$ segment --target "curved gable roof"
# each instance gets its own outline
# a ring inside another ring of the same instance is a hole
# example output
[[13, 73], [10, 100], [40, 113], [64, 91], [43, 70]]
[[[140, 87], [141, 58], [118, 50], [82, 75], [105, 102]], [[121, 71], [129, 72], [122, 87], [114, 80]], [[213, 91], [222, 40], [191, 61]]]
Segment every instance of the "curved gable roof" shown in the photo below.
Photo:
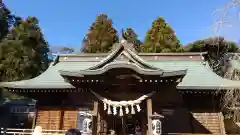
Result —
[[[106, 57], [97, 64], [94, 66], [89, 67], [88, 69], [82, 70], [67, 70], [69, 69], [63, 70], [59, 70], [60, 74], [64, 76], [68, 76], [83, 77], [87, 75], [98, 75], [103, 74], [109, 70], [111, 69], [118, 68], [127, 68], [131, 69], [140, 74], [147, 75], [162, 76], [160, 77], [169, 76], [183, 76], [186, 74], [186, 70], [187, 69], [178, 71], [170, 72], [166, 72], [160, 68], [154, 66], [145, 61], [139, 56], [135, 53], [133, 46], [133, 45], [124, 40], [120, 43], [117, 43], [113, 46], [115, 47], [113, 51]], [[116, 59], [121, 56], [127, 57], [125, 58], [127, 59], [123, 60]]]
[[[177, 88], [181, 90], [194, 89], [205, 89], [209, 90], [214, 89], [219, 89], [240, 88], [240, 84], [239, 81], [235, 81], [224, 79], [214, 73], [209, 67], [202, 64], [200, 60], [193, 60], [192, 56], [195, 57], [192, 53], [184, 53], [180, 54], [173, 54], [177, 56], [173, 56], [165, 53], [163, 57], [161, 54], [152, 54], [148, 56], [154, 56], [150, 59], [144, 56], [149, 55], [147, 54], [140, 55], [145, 62], [156, 67], [165, 71], [166, 72], [170, 72], [181, 71], [187, 69], [187, 73], [183, 79], [178, 85]], [[13, 89], [15, 88], [26, 89], [64, 89], [73, 88], [75, 87], [65, 81], [63, 77], [59, 74], [58, 70], [70, 70], [75, 71], [84, 70], [88, 69], [94, 65], [97, 65], [102, 59], [96, 54], [88, 55], [90, 54], [84, 54], [83, 56], [76, 54], [71, 54], [67, 55], [65, 54], [59, 56], [59, 61], [57, 61], [38, 77], [28, 80], [19, 81], [13, 82], [0, 82], [0, 86]], [[103, 58], [107, 54], [101, 54]], [[159, 57], [159, 59], [155, 59], [155, 57]], [[180, 59], [180, 56], [185, 58]]]

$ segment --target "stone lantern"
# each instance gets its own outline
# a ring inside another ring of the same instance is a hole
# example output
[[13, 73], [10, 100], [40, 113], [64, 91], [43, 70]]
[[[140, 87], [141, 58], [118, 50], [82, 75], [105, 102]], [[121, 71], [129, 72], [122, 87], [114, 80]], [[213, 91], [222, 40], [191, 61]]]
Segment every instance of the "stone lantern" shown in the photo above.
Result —
[[150, 117], [152, 120], [152, 131], [153, 133], [151, 134], [156, 135], [162, 135], [162, 121], [161, 123], [162, 118], [163, 118], [165, 117], [161, 115], [156, 113], [156, 112], [151, 116]]

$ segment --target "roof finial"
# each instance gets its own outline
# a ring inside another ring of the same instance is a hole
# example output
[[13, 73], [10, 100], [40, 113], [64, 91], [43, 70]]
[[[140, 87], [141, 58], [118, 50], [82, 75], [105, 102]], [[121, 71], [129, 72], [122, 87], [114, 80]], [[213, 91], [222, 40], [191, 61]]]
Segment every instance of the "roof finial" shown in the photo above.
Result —
[[126, 38], [124, 30], [122, 27], [122, 38], [126, 40], [127, 40], [127, 36]]
[[121, 31], [122, 36], [120, 40], [120, 43], [125, 43], [127, 40], [127, 36], [126, 38], [125, 33], [123, 27]]

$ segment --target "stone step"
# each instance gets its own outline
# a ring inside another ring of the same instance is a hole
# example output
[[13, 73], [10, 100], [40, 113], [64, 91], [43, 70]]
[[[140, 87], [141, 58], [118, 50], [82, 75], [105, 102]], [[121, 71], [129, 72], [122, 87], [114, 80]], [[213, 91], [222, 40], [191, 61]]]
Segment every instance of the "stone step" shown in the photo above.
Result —
[[206, 128], [211, 132], [215, 134], [220, 134], [221, 132], [220, 125], [221, 121], [219, 117], [219, 114], [217, 113], [192, 113], [194, 118]]

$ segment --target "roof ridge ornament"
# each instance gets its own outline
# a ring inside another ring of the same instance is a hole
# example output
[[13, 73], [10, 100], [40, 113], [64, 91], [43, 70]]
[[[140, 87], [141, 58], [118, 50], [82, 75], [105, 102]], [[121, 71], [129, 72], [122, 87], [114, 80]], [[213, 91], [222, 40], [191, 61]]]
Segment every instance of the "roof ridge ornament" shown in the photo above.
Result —
[[126, 38], [124, 30], [123, 28], [121, 29], [122, 39], [127, 40], [127, 36]]
[[112, 52], [113, 52], [119, 48], [119, 47], [123, 46], [124, 47], [123, 45], [128, 43], [126, 36], [124, 35], [124, 31], [123, 28], [121, 34], [122, 32], [121, 36], [122, 35], [120, 39], [119, 37], [119, 42], [113, 44], [111, 51]]
[[134, 45], [135, 44], [128, 42], [130, 41], [128, 41], [123, 28], [122, 27], [121, 35], [122, 33], [122, 37], [120, 39], [120, 44], [125, 48], [123, 49], [128, 49], [134, 52], [135, 53], [139, 53], [135, 50]]

